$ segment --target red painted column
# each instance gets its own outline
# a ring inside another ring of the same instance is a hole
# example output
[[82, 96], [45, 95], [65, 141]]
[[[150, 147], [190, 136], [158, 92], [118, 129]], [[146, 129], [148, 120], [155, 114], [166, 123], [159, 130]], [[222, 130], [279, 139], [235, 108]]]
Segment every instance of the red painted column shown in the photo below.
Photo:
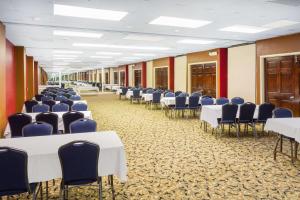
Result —
[[125, 86], [128, 87], [129, 83], [129, 81], [128, 77], [129, 77], [128, 73], [129, 69], [128, 71], [128, 65], [125, 65]]
[[147, 73], [146, 62], [142, 62], [142, 87], [144, 88], [148, 87], [146, 86], [147, 80]]
[[174, 57], [169, 57], [169, 90], [172, 90], [173, 92], [174, 88]]
[[220, 97], [227, 97], [228, 85], [228, 68], [227, 64], [228, 58], [228, 52], [227, 48], [220, 48], [219, 57], [220, 55], [220, 80], [219, 78]]

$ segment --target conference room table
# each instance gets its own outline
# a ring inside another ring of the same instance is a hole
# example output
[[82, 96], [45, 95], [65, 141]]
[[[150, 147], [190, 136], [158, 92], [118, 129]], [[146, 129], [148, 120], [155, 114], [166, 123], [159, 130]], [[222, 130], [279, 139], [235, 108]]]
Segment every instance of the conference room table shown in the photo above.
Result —
[[[222, 105], [204, 105], [206, 106], [202, 106], [200, 116], [200, 120], [203, 121], [207, 122], [212, 128], [216, 128], [219, 126], [218, 119], [222, 117]], [[254, 118], [255, 120], [258, 116], [258, 110], [259, 106], [257, 104], [254, 114]], [[238, 108], [237, 114], [237, 118], [239, 117], [240, 105]]]
[[[58, 116], [58, 130], [62, 130], [64, 131], [63, 117], [62, 119], [63, 114], [68, 113], [66, 112], [51, 112], [57, 114]], [[4, 134], [5, 138], [10, 138], [11, 136], [11, 131], [9, 123], [7, 123], [7, 125], [5, 129]], [[92, 115], [91, 111], [79, 111], [84, 114], [84, 117], [89, 119], [93, 119], [92, 116]], [[39, 113], [24, 113], [32, 117], [32, 122], [34, 122], [37, 120], [35, 119], [38, 114], [41, 114]]]
[[[176, 97], [164, 97], [160, 100], [162, 107], [166, 107], [170, 106], [175, 105], [176, 99]], [[190, 104], [189, 103], [189, 97], [186, 97], [186, 105]], [[214, 103], [216, 103], [216, 99], [214, 97], [213, 99]], [[199, 99], [199, 105], [201, 102], [201, 96]]]
[[[85, 100], [76, 100], [78, 101], [73, 101], [75, 105], [77, 103], [82, 103], [87, 104], [87, 101]], [[26, 111], [25, 104], [24, 104], [22, 109], [22, 113], [26, 113]], [[56, 104], [60, 103], [60, 101], [56, 101], [55, 100]], [[38, 101], [39, 104], [42, 104], [42, 101]]]
[[28, 156], [28, 175], [29, 183], [49, 181], [53, 179], [62, 178], [62, 174], [58, 151], [59, 147], [73, 141], [80, 140], [88, 141], [99, 145], [100, 149], [98, 168], [98, 172], [99, 176], [116, 175], [122, 183], [127, 181], [127, 175], [126, 156], [124, 146], [116, 132], [110, 131], [104, 131], [102, 132], [79, 133], [75, 134], [63, 134], [46, 136], [26, 137], [0, 139], [0, 146], [15, 148], [27, 152]]

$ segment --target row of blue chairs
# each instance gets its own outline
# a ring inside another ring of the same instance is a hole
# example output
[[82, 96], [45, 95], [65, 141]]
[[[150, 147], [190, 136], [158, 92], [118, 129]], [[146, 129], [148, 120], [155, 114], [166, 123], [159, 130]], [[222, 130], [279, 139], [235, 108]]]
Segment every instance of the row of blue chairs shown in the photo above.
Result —
[[81, 100], [81, 97], [78, 95], [69, 95], [71, 94], [65, 95], [67, 94], [63, 95], [47, 94], [42, 94], [38, 95], [35, 95], [35, 99], [38, 101], [52, 100], [59, 101], [71, 99], [69, 100]]
[[[27, 125], [31, 124], [32, 122], [32, 118], [31, 116], [24, 113], [17, 113], [8, 117], [8, 121], [11, 131], [11, 137], [22, 137], [23, 135], [23, 128]], [[35, 121], [40, 122], [44, 122], [51, 125], [53, 134], [57, 134], [61, 132], [61, 130], [58, 130], [58, 115], [52, 112], [42, 112], [44, 113], [40, 113], [35, 117]], [[71, 112], [64, 113], [62, 117], [64, 126], [64, 130], [66, 134], [71, 132], [70, 128], [70, 124], [75, 121], [84, 118], [84, 114], [80, 112], [74, 111], [69, 111]], [[90, 130], [91, 133], [93, 129], [86, 129], [88, 128], [88, 127], [83, 131], [86, 132]], [[84, 123], [89, 124], [91, 120], [85, 120]], [[76, 129], [72, 131], [74, 132]]]
[[88, 107], [87, 104], [80, 102], [73, 104], [75, 103], [71, 100], [62, 100], [60, 103], [56, 104], [56, 101], [50, 100], [42, 101], [42, 104], [39, 104], [37, 101], [33, 100], [27, 100], [29, 101], [25, 101], [25, 108], [27, 113], [38, 112], [50, 112], [48, 111], [57, 112], [64, 112], [73, 110], [78, 111], [87, 111]]
[[[68, 199], [68, 188], [71, 186], [91, 186], [88, 184], [97, 183], [98, 188], [99, 199], [102, 199], [102, 177], [98, 173], [99, 158], [100, 152], [100, 148], [97, 144], [85, 141], [73, 141], [62, 146], [58, 150], [58, 155], [60, 160], [62, 175], [60, 190], [60, 196], [63, 196], [63, 199]], [[28, 154], [24, 151], [8, 147], [0, 147], [0, 160], [2, 161], [0, 167], [0, 197], [7, 196], [18, 195], [24, 193], [33, 194], [32, 200], [37, 199], [37, 194], [40, 189], [41, 193], [41, 200], [42, 196], [41, 183], [29, 183], [28, 176]], [[113, 200], [115, 197], [113, 183], [113, 175], [109, 175], [109, 182], [111, 186]]]

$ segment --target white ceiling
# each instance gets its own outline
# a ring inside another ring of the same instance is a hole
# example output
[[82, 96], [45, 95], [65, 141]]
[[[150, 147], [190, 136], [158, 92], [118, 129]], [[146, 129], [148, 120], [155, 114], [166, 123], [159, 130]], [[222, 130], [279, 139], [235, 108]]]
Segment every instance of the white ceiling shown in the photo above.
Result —
[[[205, 50], [220, 47], [227, 47], [238, 44], [252, 42], [261, 39], [300, 32], [300, 23], [282, 28], [278, 28], [254, 34], [225, 32], [219, 29], [235, 25], [262, 26], [280, 20], [288, 20], [300, 22], [300, 0], [221, 0], [216, 1], [206, 0], [54, 0], [0, 0], [0, 21], [4, 22], [6, 26], [7, 37], [16, 45], [26, 46], [27, 54], [32, 56], [48, 69], [55, 69], [65, 71], [76, 71], [102, 67], [110, 67], [169, 56], [174, 56], [186, 53]], [[76, 18], [53, 15], [53, 3], [128, 12], [126, 16], [120, 21], [112, 21]], [[161, 15], [174, 17], [195, 19], [213, 21], [209, 25], [197, 28], [186, 28], [152, 25], [148, 23]], [[89, 47], [74, 47], [72, 43], [83, 43], [144, 46], [168, 47], [170, 50], [133, 50]], [[53, 60], [53, 53], [55, 49], [84, 51], [76, 60], [81, 61], [65, 66], [57, 66], [62, 62], [68, 62], [63, 60]], [[53, 30], [64, 30], [94, 32], [104, 34], [101, 38], [96, 39], [53, 36]], [[201, 39], [216, 40], [214, 44], [181, 44], [176, 42], [183, 39]], [[97, 51], [122, 52], [122, 55], [114, 56], [110, 59], [91, 58], [90, 56], [95, 56]], [[123, 39], [133, 34], [137, 35], [150, 36], [154, 41], [133, 40]], [[135, 53], [144, 53], [155, 54], [154, 56], [146, 57], [134, 56]], [[123, 57], [141, 57], [133, 61], [122, 60]]]

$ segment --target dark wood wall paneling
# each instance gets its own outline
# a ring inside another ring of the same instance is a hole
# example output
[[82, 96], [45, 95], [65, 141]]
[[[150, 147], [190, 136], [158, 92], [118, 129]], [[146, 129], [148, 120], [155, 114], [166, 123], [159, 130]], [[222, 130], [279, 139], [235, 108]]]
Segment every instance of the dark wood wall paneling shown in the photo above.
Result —
[[168, 67], [164, 67], [162, 68], [154, 68], [155, 70], [155, 87], [161, 89], [168, 89]]
[[[168, 73], [166, 77], [164, 74], [164, 81], [167, 81], [168, 83], [169, 84], [167, 89], [172, 90], [173, 92], [174, 88], [174, 57], [168, 57], [166, 58], [162, 58], [154, 60], [153, 61], [153, 68], [163, 67], [167, 67]], [[155, 76], [154, 80], [157, 80], [155, 69], [154, 72], [153, 76]], [[161, 77], [158, 77], [158, 79], [161, 79]], [[156, 86], [156, 83], [155, 84]]]

